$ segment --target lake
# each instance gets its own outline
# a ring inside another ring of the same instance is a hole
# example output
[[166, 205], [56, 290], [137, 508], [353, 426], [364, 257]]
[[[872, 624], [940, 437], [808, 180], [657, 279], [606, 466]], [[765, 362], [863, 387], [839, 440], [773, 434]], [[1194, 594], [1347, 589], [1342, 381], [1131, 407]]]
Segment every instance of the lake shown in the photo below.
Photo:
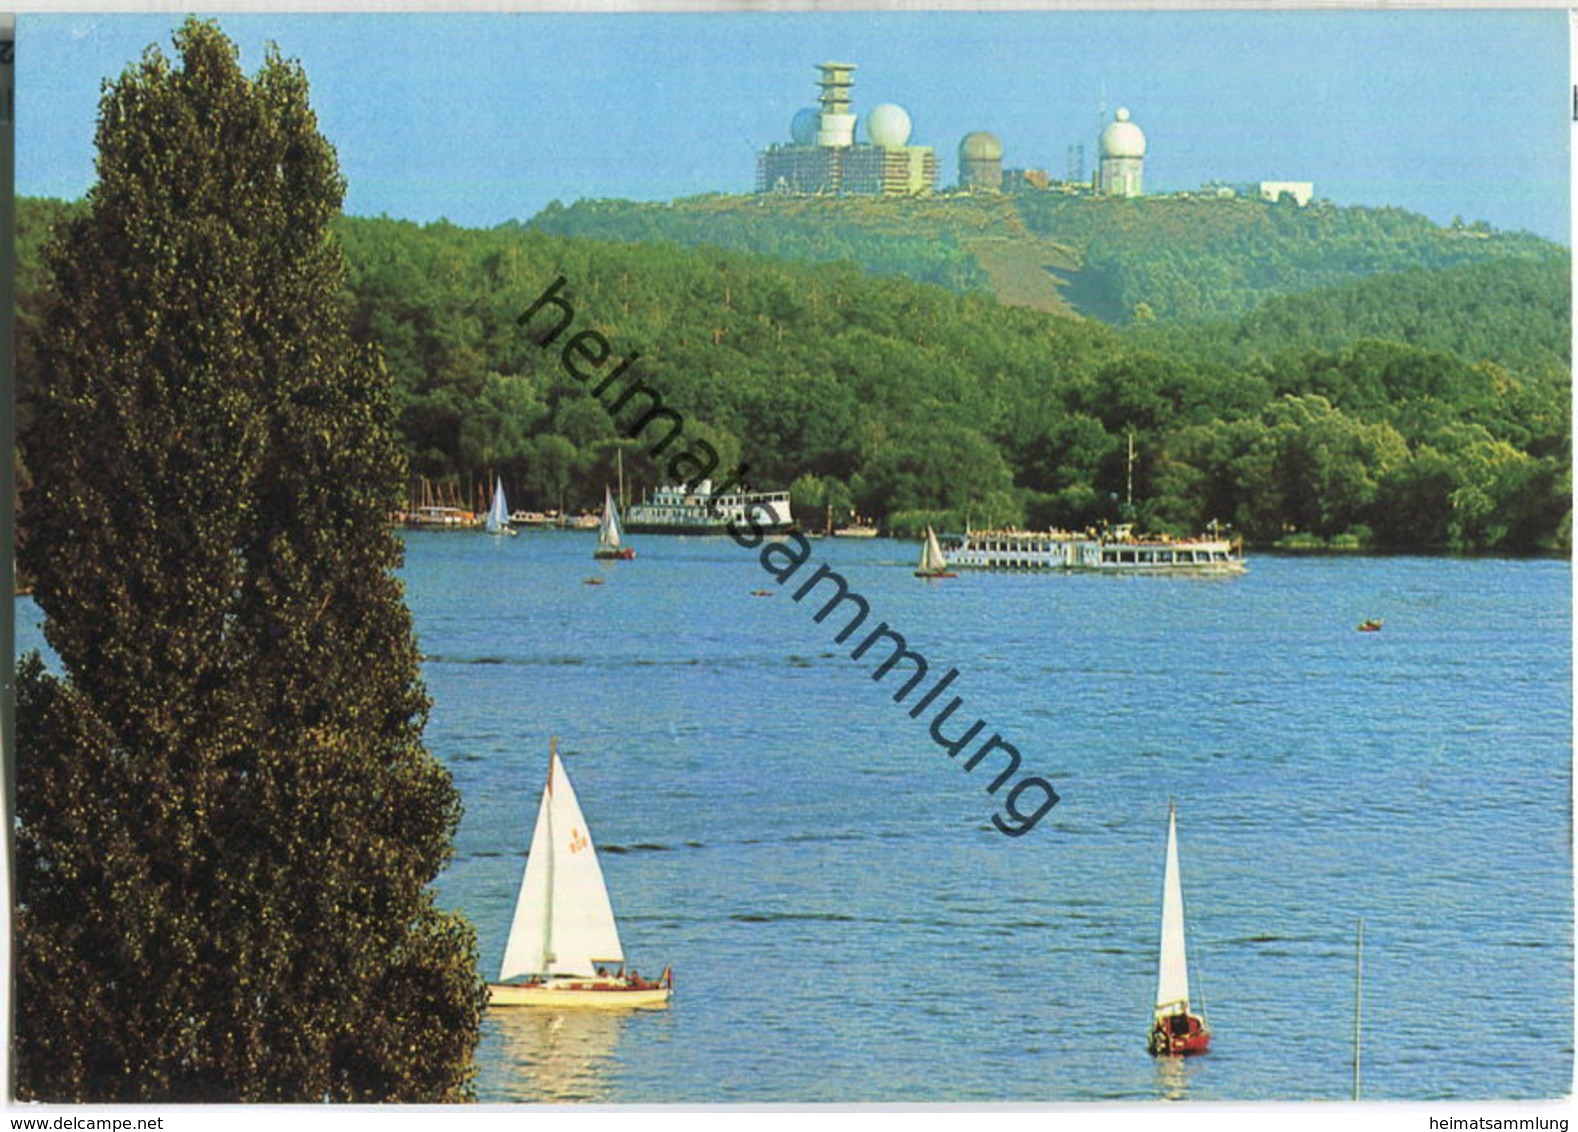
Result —
[[[896, 1102], [1345, 1099], [1351, 1092], [1356, 920], [1365, 920], [1363, 1056], [1365, 1099], [1541, 1098], [1567, 1094], [1572, 1077], [1571, 580], [1567, 561], [1392, 557], [1253, 557], [1242, 577], [974, 574], [933, 583], [914, 579], [915, 543], [821, 539], [799, 577], [783, 588], [730, 539], [639, 537], [634, 562], [593, 563], [593, 533], [531, 531], [509, 540], [474, 534], [409, 533], [405, 571], [433, 706], [426, 737], [463, 792], [466, 813], [440, 897], [476, 923], [485, 974], [496, 974], [547, 766], [549, 736], [556, 736], [598, 846], [629, 960], [648, 975], [672, 964], [677, 991], [668, 1009], [636, 1013], [494, 1012], [486, 1019], [478, 1090], [483, 1101], [710, 1102]], [[790, 599], [819, 561], [831, 563], [939, 671], [954, 666], [962, 721], [985, 720], [1062, 796], [1037, 827], [1014, 839], [996, 829], [988, 764], [968, 773], [893, 699], [904, 669], [873, 682], [881, 649], [856, 662], [834, 638], [846, 616], [812, 619], [822, 599]], [[1169, 798], [1177, 802], [1194, 994], [1215, 1032], [1210, 1054], [1178, 1063], [1147, 1056]], [[22, 645], [37, 641], [34, 606], [18, 605]], [[1369, 616], [1386, 619], [1382, 633], [1353, 631]]]

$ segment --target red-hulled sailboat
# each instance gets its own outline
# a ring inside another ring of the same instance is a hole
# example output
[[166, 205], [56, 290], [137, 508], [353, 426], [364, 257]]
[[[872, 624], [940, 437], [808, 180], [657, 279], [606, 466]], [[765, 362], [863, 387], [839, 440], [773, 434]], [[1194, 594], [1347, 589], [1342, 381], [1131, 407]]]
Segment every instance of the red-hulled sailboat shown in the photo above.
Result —
[[1155, 1056], [1185, 1056], [1207, 1052], [1211, 1034], [1204, 1016], [1191, 1013], [1186, 951], [1183, 900], [1178, 856], [1175, 808], [1170, 801], [1168, 836], [1164, 883], [1158, 983], [1153, 1025], [1148, 1048]]

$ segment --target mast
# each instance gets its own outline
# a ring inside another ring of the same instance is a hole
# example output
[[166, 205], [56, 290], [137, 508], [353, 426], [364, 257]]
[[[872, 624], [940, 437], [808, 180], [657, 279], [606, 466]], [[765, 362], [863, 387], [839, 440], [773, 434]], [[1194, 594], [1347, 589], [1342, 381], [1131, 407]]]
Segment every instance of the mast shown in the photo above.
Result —
[[1358, 919], [1356, 950], [1356, 977], [1352, 1100], [1359, 1101], [1361, 1092], [1361, 1044], [1363, 953], [1363, 917]]
[[1135, 459], [1134, 434], [1131, 429], [1127, 435], [1126, 503], [1127, 511], [1127, 517], [1132, 519], [1133, 513], [1133, 475]]
[[616, 448], [616, 460], [618, 491], [618, 500], [621, 513], [628, 509], [628, 504], [623, 473], [622, 456], [622, 448]]
[[544, 886], [543, 975], [550, 974], [556, 959], [553, 947], [554, 867], [556, 854], [553, 832], [553, 782], [557, 768], [556, 736], [550, 736], [550, 762], [543, 813], [547, 828], [546, 882]]

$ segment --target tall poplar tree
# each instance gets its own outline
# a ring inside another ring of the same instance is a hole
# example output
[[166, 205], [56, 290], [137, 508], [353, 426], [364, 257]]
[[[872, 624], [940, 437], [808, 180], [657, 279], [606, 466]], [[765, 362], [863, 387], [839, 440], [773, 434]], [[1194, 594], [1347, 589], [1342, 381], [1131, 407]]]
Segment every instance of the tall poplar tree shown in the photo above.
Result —
[[253, 79], [217, 25], [191, 20], [175, 34], [179, 66], [153, 48], [105, 91], [97, 132], [97, 179], [81, 215], [59, 229], [49, 255], [58, 298], [37, 341], [36, 415], [27, 456], [35, 484], [25, 501], [25, 558], [61, 675], [29, 657], [19, 665], [14, 1054], [16, 1090], [25, 1099], [114, 1101], [456, 1100], [468, 1096], [483, 997], [470, 925], [435, 908], [430, 883], [448, 859], [461, 807], [448, 773], [421, 744], [427, 706], [390, 523], [403, 484], [388, 379], [379, 357], [352, 342], [343, 310], [344, 265], [331, 227], [344, 195], [334, 151], [317, 130], [303, 70], [273, 49]]

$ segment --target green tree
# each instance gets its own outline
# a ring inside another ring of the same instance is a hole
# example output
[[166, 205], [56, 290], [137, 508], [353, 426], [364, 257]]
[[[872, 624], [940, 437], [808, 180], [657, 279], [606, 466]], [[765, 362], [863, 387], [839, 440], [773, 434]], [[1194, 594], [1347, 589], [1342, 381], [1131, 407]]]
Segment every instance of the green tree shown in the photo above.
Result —
[[61, 675], [29, 657], [18, 668], [18, 738], [15, 1081], [21, 1097], [64, 1101], [404, 1101], [465, 1099], [484, 998], [470, 925], [436, 909], [430, 883], [449, 856], [461, 805], [448, 775], [421, 743], [427, 703], [396, 569], [401, 549], [384, 520], [399, 504], [401, 477], [388, 376], [377, 356], [352, 343], [340, 299], [345, 273], [331, 228], [344, 192], [332, 150], [316, 129], [304, 73], [272, 49], [254, 80], [240, 72], [235, 49], [214, 24], [189, 20], [175, 35], [179, 67], [153, 48], [106, 90], [97, 131], [98, 177], [83, 210], [59, 231], [50, 259], [58, 297], [40, 331], [26, 555]]

